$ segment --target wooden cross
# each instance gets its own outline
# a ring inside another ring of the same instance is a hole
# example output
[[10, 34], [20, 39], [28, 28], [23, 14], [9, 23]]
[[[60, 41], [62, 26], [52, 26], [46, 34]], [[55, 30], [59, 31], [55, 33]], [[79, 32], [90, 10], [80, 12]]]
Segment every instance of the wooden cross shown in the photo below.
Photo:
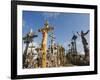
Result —
[[45, 68], [46, 66], [46, 57], [47, 45], [48, 33], [48, 32], [53, 30], [53, 27], [51, 27], [48, 25], [48, 21], [46, 19], [46, 21], [43, 28], [38, 30], [40, 32], [42, 32], [42, 42], [41, 46], [42, 54], [42, 67]]

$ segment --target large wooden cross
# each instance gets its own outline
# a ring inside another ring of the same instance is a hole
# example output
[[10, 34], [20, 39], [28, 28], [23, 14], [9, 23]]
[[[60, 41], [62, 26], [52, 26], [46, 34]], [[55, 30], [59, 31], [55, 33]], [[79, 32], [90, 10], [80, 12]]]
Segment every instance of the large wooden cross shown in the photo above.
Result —
[[46, 66], [46, 57], [47, 45], [48, 33], [48, 32], [53, 30], [53, 27], [51, 27], [48, 25], [48, 21], [46, 21], [43, 28], [38, 30], [40, 31], [38, 32], [42, 32], [42, 42], [41, 46], [42, 54], [42, 67], [45, 68]]

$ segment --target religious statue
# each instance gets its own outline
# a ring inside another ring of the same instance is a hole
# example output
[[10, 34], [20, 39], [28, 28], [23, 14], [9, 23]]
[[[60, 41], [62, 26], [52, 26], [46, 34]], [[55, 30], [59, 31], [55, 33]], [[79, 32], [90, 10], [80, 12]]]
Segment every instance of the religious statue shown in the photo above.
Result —
[[85, 37], [85, 35], [87, 35], [89, 31], [88, 29], [87, 32], [84, 33], [82, 29], [80, 34], [77, 32], [78, 35], [81, 36], [83, 47], [84, 47], [85, 57], [88, 56], [89, 56], [89, 54], [88, 43]]

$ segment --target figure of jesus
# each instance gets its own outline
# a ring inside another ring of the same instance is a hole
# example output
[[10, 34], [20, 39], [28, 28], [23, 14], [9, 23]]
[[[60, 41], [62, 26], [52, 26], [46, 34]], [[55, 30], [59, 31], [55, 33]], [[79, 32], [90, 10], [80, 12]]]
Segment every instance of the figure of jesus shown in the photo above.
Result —
[[83, 32], [83, 30], [81, 30], [81, 33], [79, 33], [77, 32], [78, 35], [81, 36], [82, 43], [84, 48], [85, 55], [85, 57], [90, 55], [89, 54], [88, 43], [85, 37], [85, 35], [87, 35], [89, 31], [88, 29], [87, 32]]

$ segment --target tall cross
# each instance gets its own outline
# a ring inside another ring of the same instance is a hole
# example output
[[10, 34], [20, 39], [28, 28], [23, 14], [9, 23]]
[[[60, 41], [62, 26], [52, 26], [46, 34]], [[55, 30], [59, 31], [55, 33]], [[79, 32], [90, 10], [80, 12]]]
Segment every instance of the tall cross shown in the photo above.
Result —
[[74, 33], [72, 38], [73, 46], [72, 44], [73, 50], [73, 51], [76, 55], [77, 53], [76, 41], [77, 37]]
[[53, 32], [48, 36], [51, 38], [51, 53], [54, 53], [54, 40], [55, 38]]
[[53, 27], [51, 27], [48, 25], [48, 21], [46, 21], [43, 28], [38, 30], [40, 32], [42, 32], [42, 42], [41, 46], [42, 52], [42, 67], [45, 68], [46, 66], [46, 57], [47, 45], [48, 33], [48, 32], [53, 30]]
[[23, 56], [23, 65], [24, 65], [26, 58], [28, 47], [30, 45], [28, 44], [34, 40], [32, 39], [38, 36], [34, 34], [36, 33], [33, 33], [32, 28], [29, 33], [25, 34], [27, 35], [23, 37], [24, 42], [26, 45]]

